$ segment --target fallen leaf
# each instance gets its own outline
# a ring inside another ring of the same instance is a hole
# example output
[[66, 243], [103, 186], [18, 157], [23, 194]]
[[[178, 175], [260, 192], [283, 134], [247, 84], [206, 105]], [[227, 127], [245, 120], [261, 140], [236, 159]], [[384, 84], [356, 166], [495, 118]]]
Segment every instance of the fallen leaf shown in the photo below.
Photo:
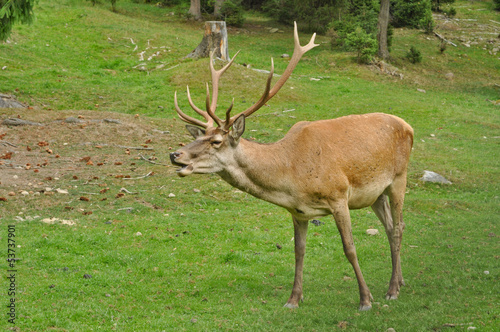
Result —
[[88, 197], [82, 196], [79, 198], [81, 201], [90, 201], [90, 199]]
[[80, 159], [80, 161], [85, 162], [86, 162], [90, 161], [91, 157], [89, 156], [85, 157], [84, 157]]
[[7, 200], [8, 199], [4, 197], [0, 197], [0, 201], [2, 201], [6, 202]]
[[48, 146], [49, 144], [48, 142], [44, 141], [39, 141], [37, 145], [41, 147]]
[[11, 159], [12, 155], [12, 152], [8, 152], [6, 153], [1, 156], [0, 155], [0, 159], [4, 159], [8, 160], [6, 159]]

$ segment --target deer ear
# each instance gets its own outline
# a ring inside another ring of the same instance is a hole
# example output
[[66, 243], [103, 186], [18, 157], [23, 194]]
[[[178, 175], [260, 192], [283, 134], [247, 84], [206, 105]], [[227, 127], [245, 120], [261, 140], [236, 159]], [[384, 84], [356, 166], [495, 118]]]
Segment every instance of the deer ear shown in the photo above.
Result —
[[234, 122], [232, 126], [231, 137], [232, 135], [233, 139], [237, 140], [241, 137], [245, 130], [245, 117], [243, 114], [237, 118]]
[[185, 126], [188, 131], [195, 139], [201, 136], [205, 135], [205, 131], [202, 129], [196, 126], [190, 125], [189, 124]]

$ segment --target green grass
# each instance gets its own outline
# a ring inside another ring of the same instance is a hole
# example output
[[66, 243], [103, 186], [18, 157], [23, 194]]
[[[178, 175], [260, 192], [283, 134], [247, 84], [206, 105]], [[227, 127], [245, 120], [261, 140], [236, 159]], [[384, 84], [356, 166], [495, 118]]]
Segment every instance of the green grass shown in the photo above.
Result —
[[[119, 171], [90, 168], [110, 190], [91, 197], [90, 202], [80, 201], [81, 192], [98, 192], [100, 187], [85, 184], [91, 175], [74, 180], [70, 170], [50, 170], [60, 178], [56, 183], [39, 178], [40, 184], [70, 189], [70, 196], [31, 196], [0, 202], [0, 242], [7, 247], [7, 225], [16, 224], [18, 301], [16, 325], [23, 331], [71, 330], [172, 331], [287, 331], [335, 331], [344, 326], [347, 331], [442, 331], [454, 324], [457, 331], [473, 326], [482, 331], [495, 331], [500, 323], [499, 298], [499, 140], [500, 119], [497, 106], [485, 100], [498, 100], [499, 61], [479, 47], [449, 47], [442, 57], [438, 51], [439, 41], [416, 31], [396, 30], [393, 49], [394, 63], [406, 75], [403, 80], [381, 75], [354, 63], [352, 55], [330, 50], [326, 36], [317, 37], [322, 46], [308, 52], [283, 90], [247, 122], [246, 136], [266, 143], [279, 139], [296, 121], [332, 118], [352, 113], [385, 112], [401, 116], [416, 129], [404, 213], [407, 226], [403, 240], [402, 263], [406, 284], [397, 301], [385, 301], [390, 273], [389, 245], [385, 236], [367, 237], [366, 228], [384, 229], [370, 210], [352, 211], [353, 231], [361, 267], [375, 300], [371, 312], [358, 312], [358, 287], [351, 267], [344, 256], [339, 235], [331, 218], [323, 218], [324, 226], [310, 225], [304, 274], [305, 301], [297, 311], [282, 308], [291, 291], [294, 269], [292, 220], [284, 210], [237, 191], [215, 176], [196, 176], [180, 179], [170, 169], [129, 157], [121, 172], [131, 173], [128, 166], [134, 161], [137, 175], [155, 171], [155, 176], [127, 182], [109, 175]], [[169, 148], [190, 140], [173, 111], [173, 92], [178, 89], [181, 108], [188, 109], [184, 85], [189, 84], [196, 104], [204, 104], [204, 82], [209, 81], [207, 60], [182, 60], [201, 41], [201, 24], [186, 21], [172, 9], [120, 0], [116, 14], [105, 5], [93, 7], [86, 1], [41, 1], [35, 9], [37, 19], [32, 26], [16, 26], [9, 43], [0, 45], [0, 80], [0, 92], [12, 94], [56, 118], [62, 110], [110, 111], [152, 117], [155, 127], [173, 132], [154, 146], [159, 161], [167, 163]], [[268, 70], [272, 55], [278, 74], [287, 66], [280, 54], [292, 52], [291, 29], [285, 28], [285, 34], [270, 34], [263, 28], [274, 22], [253, 16], [246, 29], [230, 30], [230, 54], [241, 48], [237, 62]], [[235, 112], [247, 106], [261, 94], [267, 76], [235, 64], [221, 80], [220, 105], [225, 108], [235, 96]], [[498, 16], [487, 9], [489, 2], [457, 1], [458, 17], [498, 21]], [[454, 183], [449, 186], [421, 183], [423, 169], [438, 172]], [[424, 56], [423, 64], [414, 65], [402, 59], [409, 45], [418, 45]], [[77, 221], [76, 225], [46, 224], [40, 221], [48, 216]], [[78, 153], [105, 158], [108, 151], [79, 147]], [[8, 285], [5, 262], [2, 266], [1, 292], [5, 295]], [[137, 194], [115, 199], [122, 186]], [[0, 197], [22, 188], [8, 188], [0, 183]], [[452, 83], [442, 76], [451, 70], [456, 78]], [[17, 112], [1, 110], [2, 119]], [[1, 126], [0, 131], [11, 135], [13, 130]], [[1, 326], [12, 327], [2, 315]], [[160, 55], [147, 62], [147, 57], [158, 51]], [[138, 53], [144, 51], [146, 60], [140, 62]], [[301, 34], [303, 44], [310, 37]], [[83, 216], [82, 210], [94, 212]]]

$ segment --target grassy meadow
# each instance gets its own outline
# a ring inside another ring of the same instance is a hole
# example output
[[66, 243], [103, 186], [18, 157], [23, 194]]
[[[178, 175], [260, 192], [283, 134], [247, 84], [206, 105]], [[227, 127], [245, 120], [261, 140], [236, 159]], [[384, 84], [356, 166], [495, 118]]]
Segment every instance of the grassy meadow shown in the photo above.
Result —
[[[112, 12], [108, 3], [92, 6], [89, 0], [40, 0], [35, 8], [36, 20], [32, 26], [16, 25], [8, 42], [0, 44], [0, 93], [13, 94], [30, 109], [0, 109], [0, 120], [16, 117], [47, 124], [43, 126], [0, 127], [0, 150], [0, 239], [3, 263], [0, 287], [2, 311], [0, 327], [15, 331], [338, 331], [430, 331], [463, 330], [496, 331], [500, 325], [500, 180], [500, 106], [494, 104], [500, 97], [500, 53], [490, 52], [498, 38], [500, 15], [492, 10], [492, 1], [456, 1], [457, 21], [438, 23], [438, 31], [456, 44], [439, 53], [440, 40], [417, 30], [395, 29], [391, 62], [403, 76], [383, 74], [374, 66], [357, 65], [352, 54], [331, 49], [328, 36], [317, 36], [320, 45], [306, 54], [281, 92], [247, 121], [244, 137], [266, 143], [280, 139], [295, 122], [374, 112], [397, 114], [413, 126], [415, 133], [404, 212], [406, 225], [402, 251], [402, 266], [406, 284], [397, 301], [385, 301], [391, 270], [389, 245], [385, 236], [368, 236], [365, 229], [376, 228], [383, 234], [383, 227], [370, 209], [351, 211], [355, 242], [362, 271], [374, 297], [372, 311], [358, 312], [359, 293], [353, 270], [344, 255], [340, 238], [332, 218], [322, 218], [320, 227], [310, 224], [304, 270], [304, 301], [296, 311], [282, 308], [290, 294], [294, 277], [293, 224], [287, 211], [234, 189], [214, 175], [178, 178], [167, 154], [192, 139], [173, 110], [173, 92], [178, 91], [180, 108], [191, 114], [185, 90], [188, 84], [196, 105], [204, 105], [205, 82], [210, 81], [207, 59], [195, 60], [183, 59], [202, 41], [203, 23], [186, 20], [180, 8], [165, 8], [123, 0], [117, 2], [118, 12]], [[261, 96], [267, 76], [251, 68], [268, 69], [273, 56], [276, 74], [282, 73], [288, 63], [280, 55], [293, 52], [292, 29], [250, 12], [245, 27], [228, 29], [230, 53], [242, 52], [220, 82], [219, 105], [224, 111], [235, 97], [234, 113], [245, 109]], [[437, 172], [451, 181], [452, 185], [428, 184], [419, 180], [425, 169]], [[413, 65], [403, 57], [412, 44], [422, 52], [423, 63]], [[8, 267], [9, 234], [15, 234], [15, 265]], [[7, 306], [15, 298], [16, 324], [8, 322]], [[84, 123], [72, 125], [56, 122], [67, 117], [80, 117]], [[8, 295], [11, 284], [9, 270], [15, 269], [15, 296]], [[278, 27], [284, 32], [271, 34], [268, 27]], [[488, 27], [497, 34], [485, 34], [481, 27]], [[300, 33], [302, 45], [311, 35]], [[103, 121], [112, 118], [120, 122], [115, 125]], [[479, 40], [477, 44], [463, 45], [471, 40]]]

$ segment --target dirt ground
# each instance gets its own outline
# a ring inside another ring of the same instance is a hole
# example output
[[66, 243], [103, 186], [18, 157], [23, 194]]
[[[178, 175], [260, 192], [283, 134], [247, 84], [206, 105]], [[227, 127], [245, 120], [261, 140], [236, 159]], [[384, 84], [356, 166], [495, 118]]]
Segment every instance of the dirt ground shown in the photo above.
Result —
[[[177, 147], [182, 137], [175, 137], [170, 131], [177, 120], [152, 119], [137, 115], [90, 111], [46, 111], [31, 108], [27, 109], [0, 109], [0, 200], [4, 201], [51, 190], [60, 189], [58, 183], [67, 185], [72, 180], [95, 179], [104, 177], [127, 178], [146, 176], [150, 171], [144, 165], [169, 167], [168, 153]], [[28, 120], [31, 124], [17, 125], [18, 121]]]

